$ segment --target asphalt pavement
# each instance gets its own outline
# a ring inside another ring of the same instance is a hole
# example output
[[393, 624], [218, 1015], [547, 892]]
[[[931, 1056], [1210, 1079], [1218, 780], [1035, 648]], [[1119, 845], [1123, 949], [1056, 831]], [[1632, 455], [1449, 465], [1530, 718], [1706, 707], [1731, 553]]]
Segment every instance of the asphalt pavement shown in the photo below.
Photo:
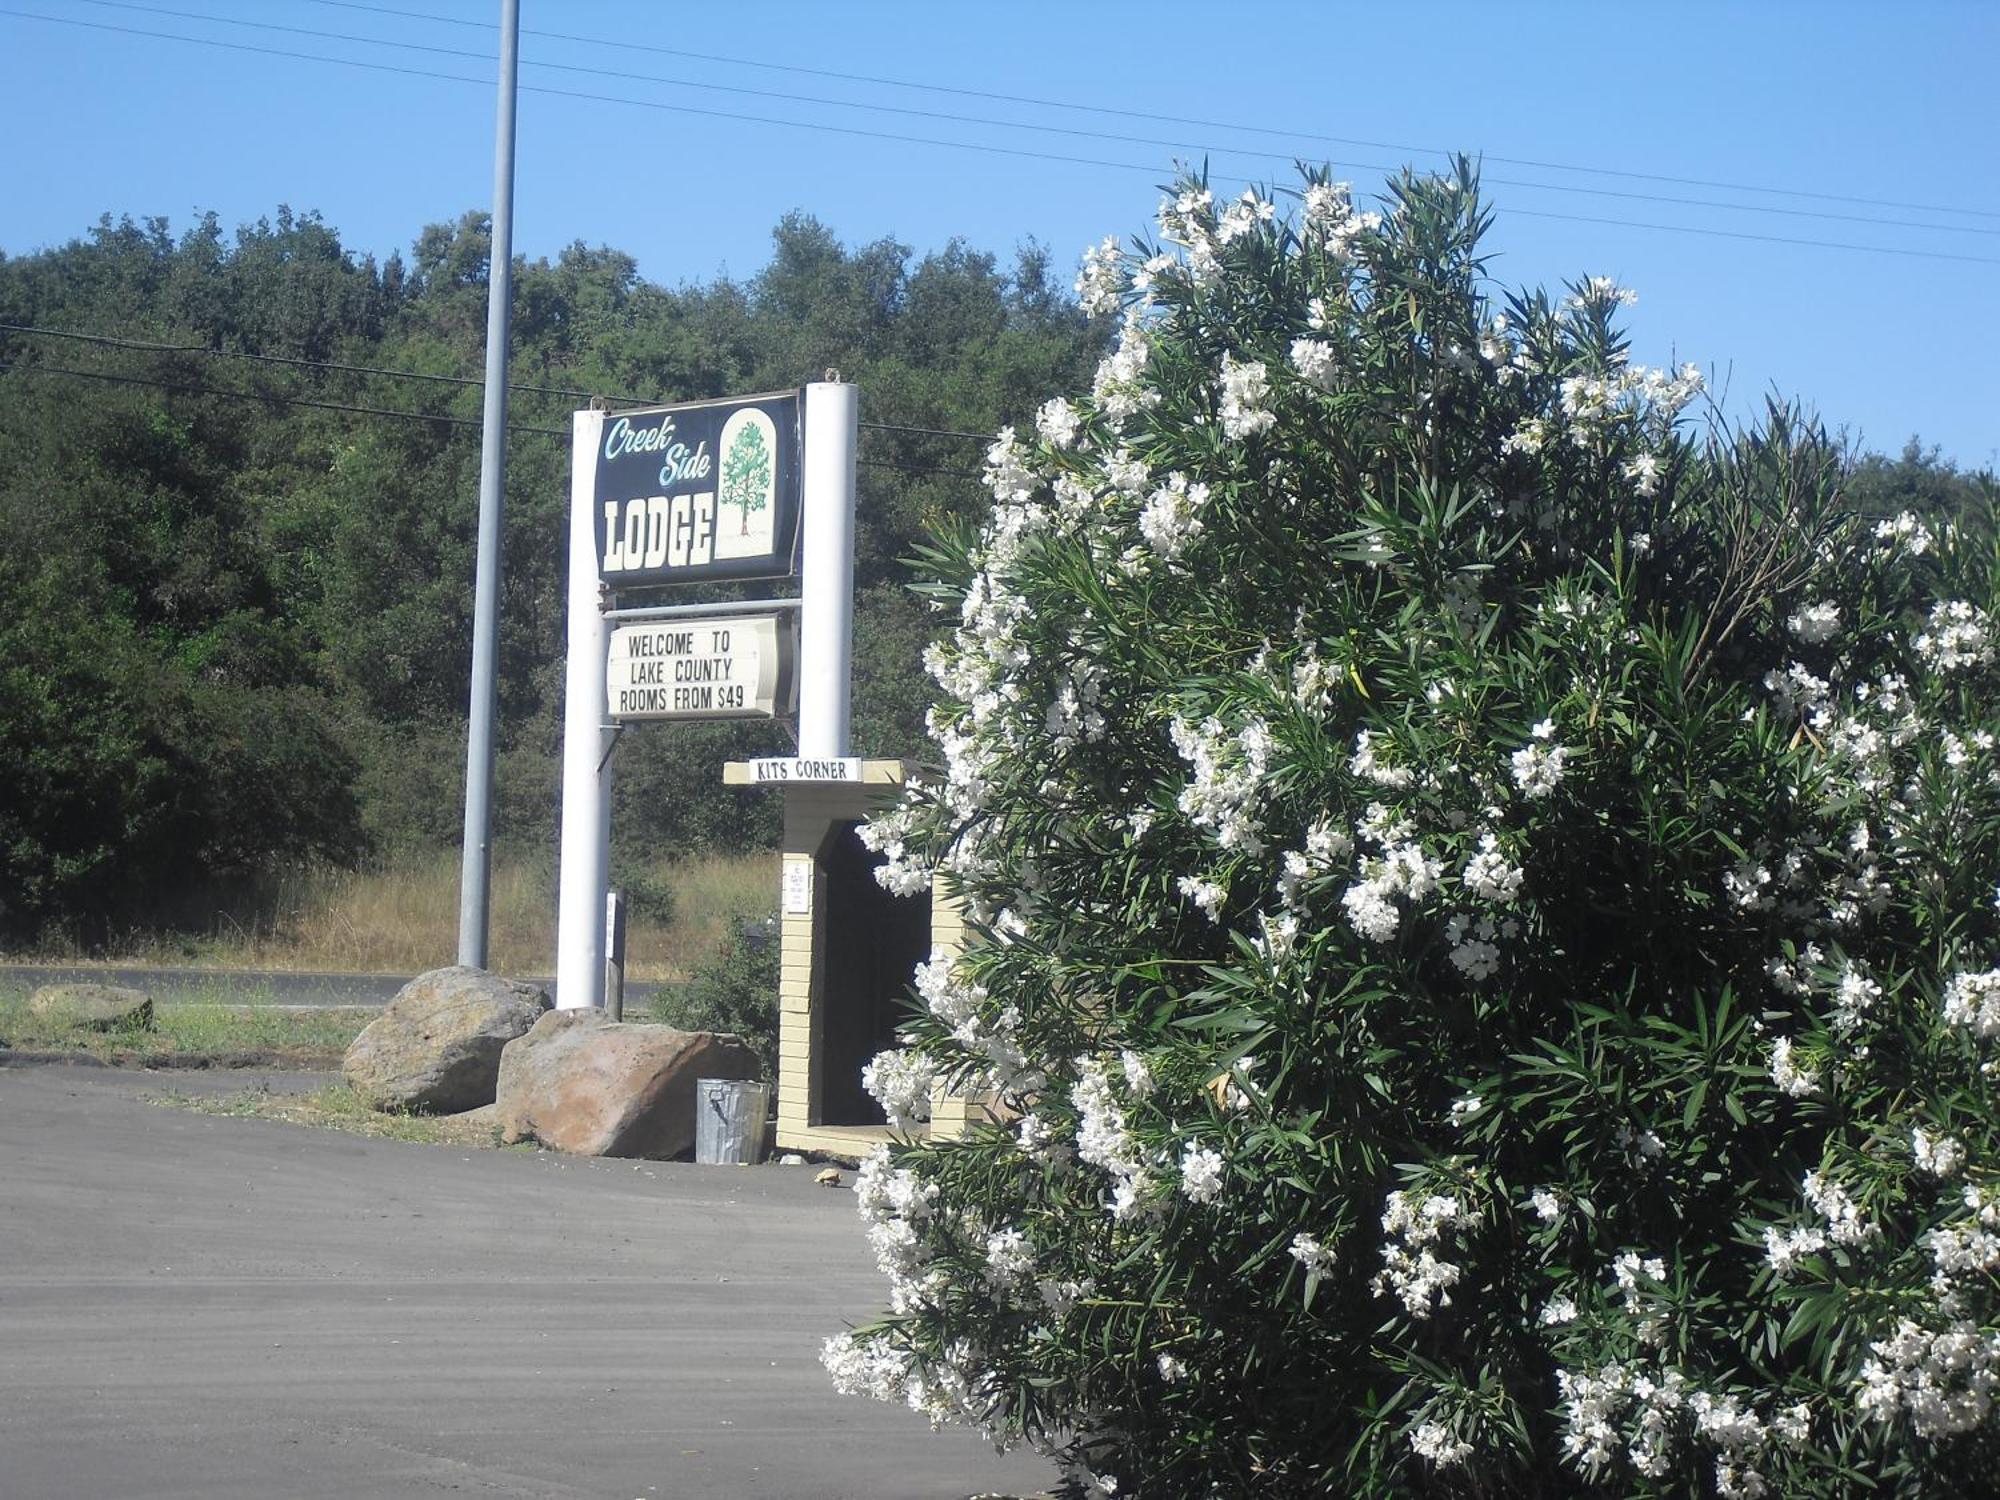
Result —
[[[618, 1162], [377, 1140], [254, 1119], [209, 1116], [147, 1102], [167, 1090], [258, 1087], [256, 1075], [223, 1079], [53, 1066], [0, 1070], [0, 1498], [144, 1497], [148, 1500], [352, 1500], [444, 1495], [651, 1500], [655, 1497], [946, 1500], [978, 1493], [1033, 1494], [1052, 1482], [1050, 1468], [1026, 1452], [999, 1456], [969, 1431], [935, 1433], [911, 1411], [833, 1394], [816, 1359], [823, 1338], [879, 1309], [885, 1286], [872, 1268], [849, 1191], [816, 1185], [813, 1169]], [[282, 1073], [263, 1081], [280, 1090], [312, 1082]]]

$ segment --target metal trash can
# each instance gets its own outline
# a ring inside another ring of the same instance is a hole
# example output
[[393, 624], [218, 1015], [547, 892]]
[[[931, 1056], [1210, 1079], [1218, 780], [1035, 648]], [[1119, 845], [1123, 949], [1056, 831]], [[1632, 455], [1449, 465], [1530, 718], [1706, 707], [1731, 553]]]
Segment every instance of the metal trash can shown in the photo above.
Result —
[[761, 1158], [769, 1110], [770, 1090], [769, 1083], [727, 1079], [698, 1079], [696, 1085], [695, 1161], [706, 1164], [756, 1164]]

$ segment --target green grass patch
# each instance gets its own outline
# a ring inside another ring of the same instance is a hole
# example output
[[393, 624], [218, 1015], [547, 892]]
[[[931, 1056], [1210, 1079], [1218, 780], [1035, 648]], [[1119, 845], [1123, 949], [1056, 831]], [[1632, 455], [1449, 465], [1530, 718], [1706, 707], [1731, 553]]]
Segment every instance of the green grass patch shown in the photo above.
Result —
[[82, 1056], [124, 1066], [269, 1066], [302, 1069], [336, 1068], [349, 1043], [380, 1010], [362, 1007], [299, 1010], [235, 994], [228, 1002], [188, 1001], [155, 1004], [153, 1025], [100, 1032], [31, 1013], [26, 990], [18, 986], [0, 986], [0, 1040], [16, 1053]]
[[[300, 1095], [253, 1089], [230, 1095], [165, 1094], [154, 1102], [210, 1115], [271, 1120], [368, 1136], [434, 1144], [491, 1149], [504, 1147], [491, 1106], [456, 1115], [432, 1116], [380, 1111], [369, 1107], [345, 1084], [335, 1084]], [[535, 1150], [531, 1143], [505, 1149]]]

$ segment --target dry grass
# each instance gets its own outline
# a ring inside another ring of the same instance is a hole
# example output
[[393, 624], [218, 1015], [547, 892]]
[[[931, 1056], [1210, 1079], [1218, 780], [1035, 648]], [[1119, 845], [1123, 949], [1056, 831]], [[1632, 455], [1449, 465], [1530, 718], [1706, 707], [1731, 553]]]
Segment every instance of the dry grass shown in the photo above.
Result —
[[263, 1066], [310, 1070], [337, 1067], [349, 1043], [379, 1010], [359, 1008], [295, 1009], [270, 1004], [185, 1002], [155, 1005], [153, 1026], [97, 1031], [29, 1011], [25, 988], [8, 986], [0, 990], [0, 1038], [17, 1054], [92, 1058], [112, 1065], [150, 1067], [211, 1067]]
[[[92, 958], [151, 964], [192, 963], [224, 967], [414, 974], [453, 961], [457, 950], [459, 863], [455, 851], [411, 856], [384, 868], [359, 871], [300, 871], [274, 877], [259, 888], [253, 901], [217, 910], [196, 934], [133, 932]], [[777, 854], [760, 852], [664, 861], [643, 873], [651, 884], [672, 893], [672, 914], [666, 922], [635, 918], [628, 923], [628, 978], [677, 983], [719, 946], [731, 923], [774, 911], [779, 877]], [[496, 857], [492, 873], [489, 969], [514, 975], [545, 975], [551, 971], [555, 946], [556, 900], [554, 874], [546, 861]], [[86, 956], [58, 949], [33, 955], [46, 960]]]
[[[457, 1115], [429, 1116], [378, 1111], [365, 1104], [345, 1084], [335, 1084], [309, 1093], [295, 1094], [253, 1090], [227, 1096], [166, 1094], [153, 1102], [212, 1115], [264, 1119], [383, 1138], [489, 1149], [504, 1145], [491, 1105]], [[532, 1144], [517, 1149], [534, 1150]]]

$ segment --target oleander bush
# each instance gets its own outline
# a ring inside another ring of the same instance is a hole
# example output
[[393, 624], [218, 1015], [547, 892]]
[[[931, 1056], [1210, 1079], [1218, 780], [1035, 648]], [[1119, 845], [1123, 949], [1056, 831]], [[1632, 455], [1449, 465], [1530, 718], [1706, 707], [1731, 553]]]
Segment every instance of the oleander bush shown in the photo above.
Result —
[[1697, 410], [1702, 378], [1631, 363], [1611, 282], [1499, 296], [1485, 275], [1477, 177], [1463, 162], [1450, 176], [1395, 180], [1378, 214], [1313, 172], [1284, 211], [1256, 192], [1222, 204], [1191, 178], [1162, 205], [1159, 241], [1090, 251], [1078, 292], [1123, 330], [1089, 392], [1043, 406], [1032, 439], [1006, 430], [990, 451], [991, 523], [936, 543], [930, 597], [954, 618], [930, 656], [943, 767], [869, 828], [892, 889], [942, 881], [964, 899], [979, 940], [919, 971], [920, 1010], [868, 1077], [899, 1124], [923, 1119], [936, 1086], [988, 1096], [991, 1118], [957, 1141], [905, 1140], [864, 1167], [859, 1201], [890, 1288], [888, 1313], [826, 1347], [835, 1382], [1056, 1454], [1074, 1493], [1158, 1496], [1992, 1494], [2000, 1464], [1991, 1406], [2000, 1374], [2000, 1174], [1991, 1056], [2000, 1032], [2000, 804], [1991, 515], [1863, 515], [1846, 497], [1847, 455], [1789, 407], [1740, 432]]

